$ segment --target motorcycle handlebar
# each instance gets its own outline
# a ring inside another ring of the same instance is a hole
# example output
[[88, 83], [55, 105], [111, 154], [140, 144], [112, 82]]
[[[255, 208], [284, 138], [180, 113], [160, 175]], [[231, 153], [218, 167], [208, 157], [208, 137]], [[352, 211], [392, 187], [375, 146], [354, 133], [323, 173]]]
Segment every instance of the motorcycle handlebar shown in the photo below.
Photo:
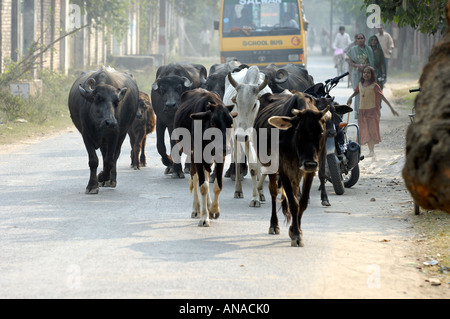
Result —
[[411, 93], [416, 92], [420, 92], [421, 90], [421, 88], [416, 88], [418, 89], [410, 89], [409, 92]]
[[349, 72], [347, 72], [345, 73], [340, 75], [334, 78], [326, 80], [325, 83], [326, 84], [330, 83], [331, 81], [331, 84], [338, 83], [340, 80], [341, 79], [346, 76], [349, 75]]

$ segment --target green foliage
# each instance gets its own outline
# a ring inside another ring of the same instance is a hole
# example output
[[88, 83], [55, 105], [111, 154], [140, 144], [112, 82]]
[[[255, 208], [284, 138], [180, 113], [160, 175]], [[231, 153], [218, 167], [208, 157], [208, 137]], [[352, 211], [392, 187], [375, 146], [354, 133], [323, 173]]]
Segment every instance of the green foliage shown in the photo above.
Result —
[[0, 103], [0, 118], [1, 122], [12, 121], [19, 119], [24, 119], [29, 122], [41, 124], [53, 118], [57, 118], [63, 116], [68, 113], [67, 102], [68, 93], [75, 78], [63, 75], [44, 69], [40, 76], [43, 82], [43, 91], [41, 95], [37, 97], [31, 97], [28, 99], [12, 95], [9, 90], [9, 87], [2, 87], [0, 90], [0, 99], [3, 103]]
[[376, 4], [380, 6], [382, 20], [386, 22], [395, 22], [401, 27], [408, 25], [417, 30], [423, 33], [430, 33], [434, 34], [443, 28], [445, 20], [445, 5], [448, 0], [364, 0], [364, 2], [367, 6], [370, 4]]
[[93, 26], [98, 28], [105, 27], [109, 29], [120, 41], [126, 33], [129, 25], [128, 14], [130, 7], [132, 1], [126, 0], [72, 0], [71, 2], [78, 5], [85, 10], [88, 17], [88, 23], [94, 22]]

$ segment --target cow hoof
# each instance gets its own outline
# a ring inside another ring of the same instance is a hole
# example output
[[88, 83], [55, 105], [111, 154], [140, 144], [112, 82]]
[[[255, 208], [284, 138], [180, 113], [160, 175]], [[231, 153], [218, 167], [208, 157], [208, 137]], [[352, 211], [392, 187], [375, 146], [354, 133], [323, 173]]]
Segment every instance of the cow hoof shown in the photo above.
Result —
[[234, 196], [234, 198], [244, 198], [243, 192], [239, 191], [235, 191]]
[[93, 188], [86, 188], [85, 193], [86, 194], [98, 194], [99, 192], [99, 188], [97, 187]]
[[193, 211], [191, 214], [191, 218], [199, 218], [200, 216], [199, 217], [199, 212], [197, 212]]
[[297, 239], [292, 239], [291, 242], [291, 246], [294, 247], [304, 247], [304, 243], [302, 239], [300, 238], [295, 238]]
[[218, 219], [220, 215], [220, 212], [211, 213], [210, 211], [209, 216], [210, 218], [214, 219]]
[[260, 207], [261, 205], [259, 200], [252, 200], [250, 203], [249, 207]]
[[169, 175], [173, 173], [174, 172], [172, 167], [166, 167], [166, 168], [164, 172], [165, 175]]
[[265, 197], [262, 193], [260, 196], [260, 201], [266, 201]]
[[210, 227], [210, 221], [208, 220], [200, 220], [198, 224], [199, 227]]
[[185, 177], [184, 173], [180, 171], [181, 172], [176, 172], [174, 171], [171, 176], [172, 176], [173, 179], [184, 179]]
[[116, 181], [115, 181], [107, 180], [109, 181], [105, 181], [101, 183], [100, 184], [101, 187], [108, 187], [115, 188], [116, 186]]
[[279, 226], [275, 226], [277, 227], [270, 227], [269, 230], [269, 234], [275, 235], [279, 235], [280, 234], [280, 230]]
[[324, 200], [321, 202], [322, 206], [331, 206], [331, 205], [328, 200]]

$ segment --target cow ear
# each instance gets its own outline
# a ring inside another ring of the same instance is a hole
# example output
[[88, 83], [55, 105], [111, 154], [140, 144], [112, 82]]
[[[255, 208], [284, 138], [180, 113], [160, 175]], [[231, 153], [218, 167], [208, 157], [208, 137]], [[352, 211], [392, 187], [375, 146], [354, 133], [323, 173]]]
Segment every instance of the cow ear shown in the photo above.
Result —
[[282, 116], [273, 116], [269, 118], [268, 122], [273, 126], [282, 130], [286, 130], [292, 127], [293, 125], [290, 117]]
[[124, 97], [127, 91], [127, 87], [123, 87], [122, 89], [118, 89], [118, 93], [117, 91], [119, 101], [121, 101]]
[[234, 109], [234, 103], [233, 105], [229, 105], [225, 106], [230, 112]]
[[211, 111], [205, 111], [207, 112], [202, 112], [194, 113], [190, 115], [191, 119], [196, 120], [202, 120], [209, 119], [211, 116]]
[[334, 104], [335, 112], [342, 115], [353, 111], [353, 109], [347, 105], [340, 105]]

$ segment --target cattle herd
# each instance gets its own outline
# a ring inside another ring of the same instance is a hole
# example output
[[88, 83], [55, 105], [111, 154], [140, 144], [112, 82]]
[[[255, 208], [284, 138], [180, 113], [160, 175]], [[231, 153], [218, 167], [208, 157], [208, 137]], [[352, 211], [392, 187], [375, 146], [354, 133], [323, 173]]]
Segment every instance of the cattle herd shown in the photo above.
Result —
[[[303, 92], [315, 84], [305, 68], [291, 64], [281, 67], [270, 65], [264, 67], [248, 66], [234, 60], [226, 63], [213, 65], [208, 72], [201, 64], [173, 63], [158, 68], [150, 95], [140, 91], [132, 75], [107, 67], [85, 72], [77, 79], [70, 90], [68, 103], [72, 121], [81, 134], [89, 157], [90, 176], [86, 189], [86, 194], [97, 194], [100, 187], [116, 187], [117, 181], [116, 165], [125, 136], [129, 135], [131, 146], [131, 167], [137, 169], [146, 165], [145, 146], [147, 134], [156, 131], [157, 150], [166, 169], [164, 173], [176, 178], [184, 178], [186, 173], [190, 173], [190, 191], [194, 194], [192, 218], [200, 218], [199, 226], [210, 226], [210, 218], [218, 218], [220, 214], [219, 197], [223, 182], [223, 175], [232, 177], [235, 182], [235, 198], [243, 197], [241, 180], [248, 168], [252, 179], [253, 191], [249, 206], [258, 207], [265, 199], [263, 189], [265, 177], [269, 176], [269, 188], [272, 204], [272, 212], [269, 233], [279, 234], [276, 200], [280, 194], [282, 211], [291, 223], [289, 230], [292, 246], [303, 246], [301, 218], [308, 204], [309, 194], [314, 176], [323, 162], [322, 152], [325, 141], [326, 123], [332, 116], [331, 101], [319, 101]], [[100, 148], [103, 160], [103, 170], [97, 175], [99, 160], [95, 151]], [[231, 167], [225, 172], [224, 165], [226, 154], [233, 154]], [[166, 149], [165, 138], [166, 131], [170, 137], [170, 151]], [[209, 182], [213, 183], [214, 200], [210, 200]], [[187, 155], [183, 169], [180, 157], [183, 153]]]

